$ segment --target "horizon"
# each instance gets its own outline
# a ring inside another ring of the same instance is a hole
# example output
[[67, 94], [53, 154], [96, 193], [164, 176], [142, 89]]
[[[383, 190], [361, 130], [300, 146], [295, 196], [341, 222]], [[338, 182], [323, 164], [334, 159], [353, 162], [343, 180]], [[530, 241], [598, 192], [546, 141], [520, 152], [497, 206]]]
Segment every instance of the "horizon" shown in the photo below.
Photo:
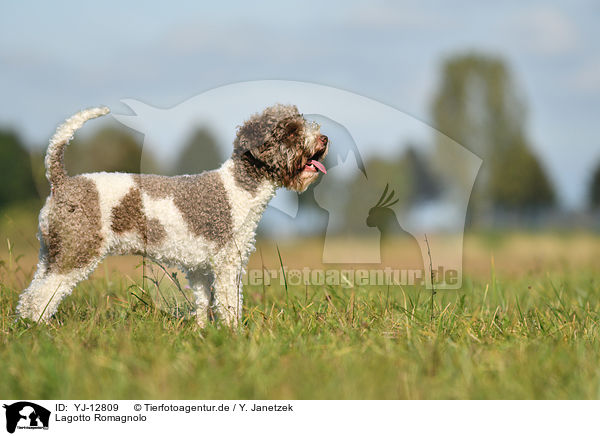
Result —
[[[39, 3], [33, 11], [27, 2], [3, 4], [0, 16], [0, 88], [5, 104], [0, 107], [0, 125], [14, 128], [29, 147], [45, 145], [58, 123], [82, 108], [106, 103], [114, 113], [127, 114], [123, 98], [134, 98], [158, 107], [173, 107], [202, 92], [229, 83], [273, 78], [317, 83], [349, 91], [389, 105], [434, 128], [430, 107], [440, 76], [440, 64], [451, 55], [473, 52], [496, 55], [505, 60], [527, 109], [527, 135], [534, 150], [549, 173], [558, 194], [560, 206], [568, 211], [585, 208], [589, 178], [600, 160], [600, 149], [596, 124], [600, 114], [600, 63], [599, 32], [594, 19], [600, 7], [588, 1], [576, 4], [538, 3], [522, 6], [516, 3], [488, 6], [471, 5], [466, 15], [463, 8], [441, 2], [395, 5], [382, 2], [366, 6], [355, 3], [334, 2], [311, 8], [298, 1], [292, 8], [293, 14], [286, 14], [287, 7], [271, 2], [251, 6], [240, 2], [234, 7], [223, 4], [204, 6], [190, 2], [182, 9], [150, 2], [143, 7], [110, 1], [95, 5], [66, 2], [69, 8]], [[82, 130], [84, 135], [98, 126]]]

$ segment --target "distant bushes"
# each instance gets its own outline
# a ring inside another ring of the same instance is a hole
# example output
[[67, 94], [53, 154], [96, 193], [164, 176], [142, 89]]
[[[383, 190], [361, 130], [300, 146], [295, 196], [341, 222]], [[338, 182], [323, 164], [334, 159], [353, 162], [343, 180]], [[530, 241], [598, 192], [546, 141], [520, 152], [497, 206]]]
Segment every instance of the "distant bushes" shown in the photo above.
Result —
[[9, 205], [20, 202], [26, 202], [39, 197], [36, 188], [33, 176], [31, 159], [29, 154], [21, 140], [15, 132], [7, 130], [0, 130], [0, 210], [4, 209]]
[[[105, 127], [86, 139], [75, 139], [67, 148], [65, 154], [65, 165], [70, 175], [99, 171], [139, 173], [143, 162], [144, 171], [152, 170], [156, 168], [154, 161], [148, 153], [142, 153], [141, 141], [125, 129], [113, 127]], [[0, 211], [16, 204], [24, 204], [46, 197], [49, 192], [49, 185], [45, 177], [44, 157], [46, 149], [42, 147], [29, 151], [16, 133], [10, 130], [0, 130]]]

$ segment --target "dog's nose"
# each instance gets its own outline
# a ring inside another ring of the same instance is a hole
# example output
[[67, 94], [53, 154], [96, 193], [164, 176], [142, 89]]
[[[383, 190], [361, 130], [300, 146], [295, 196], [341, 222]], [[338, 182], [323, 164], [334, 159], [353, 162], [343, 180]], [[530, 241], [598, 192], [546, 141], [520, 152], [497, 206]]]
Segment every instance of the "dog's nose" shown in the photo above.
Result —
[[320, 141], [323, 145], [327, 145], [328, 143], [328, 137], [324, 135], [321, 135], [319, 138], [319, 143]]

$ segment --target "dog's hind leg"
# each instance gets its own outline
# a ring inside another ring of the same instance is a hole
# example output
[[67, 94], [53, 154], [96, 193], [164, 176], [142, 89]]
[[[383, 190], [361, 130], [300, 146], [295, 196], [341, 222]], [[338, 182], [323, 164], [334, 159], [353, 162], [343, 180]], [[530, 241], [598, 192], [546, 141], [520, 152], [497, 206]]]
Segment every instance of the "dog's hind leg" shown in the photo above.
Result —
[[29, 287], [21, 293], [17, 307], [18, 317], [31, 319], [36, 322], [42, 321], [47, 322], [57, 310], [62, 299], [71, 293], [76, 284], [87, 277], [96, 267], [102, 257], [98, 257], [87, 262], [84, 266], [73, 268], [61, 268], [59, 263], [49, 261], [48, 252], [42, 238], [39, 263], [36, 272]]
[[57, 310], [62, 299], [70, 294], [77, 283], [86, 278], [93, 268], [83, 268], [72, 270], [68, 272], [60, 272], [47, 271], [47, 267], [40, 262], [38, 269], [29, 287], [21, 294], [17, 308], [18, 315], [22, 318], [27, 318], [37, 322], [42, 321], [47, 322], [50, 318]]
[[214, 277], [209, 272], [202, 270], [189, 270], [187, 273], [187, 277], [189, 284], [193, 291], [195, 299], [195, 314], [197, 322], [200, 327], [205, 327], [210, 319], [209, 312], [212, 298], [211, 285]]
[[52, 185], [53, 192], [40, 212], [38, 237], [40, 241], [40, 260], [37, 271], [31, 284], [22, 294], [18, 307], [19, 316], [30, 318], [35, 321], [42, 320], [46, 321], [55, 313], [61, 300], [70, 293], [76, 284], [87, 277], [107, 253], [108, 247], [103, 229], [102, 215], [99, 192], [95, 181], [83, 176], [61, 178], [59, 170], [57, 178], [60, 183]]

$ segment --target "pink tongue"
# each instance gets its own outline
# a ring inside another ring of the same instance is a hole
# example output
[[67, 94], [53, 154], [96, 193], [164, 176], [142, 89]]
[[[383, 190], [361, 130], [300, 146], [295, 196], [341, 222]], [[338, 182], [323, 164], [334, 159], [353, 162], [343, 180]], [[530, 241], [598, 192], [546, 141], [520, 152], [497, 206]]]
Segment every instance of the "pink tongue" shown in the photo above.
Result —
[[310, 160], [306, 163], [309, 165], [313, 165], [320, 171], [325, 174], [327, 174], [326, 168], [325, 167], [321, 162], [314, 160]]

